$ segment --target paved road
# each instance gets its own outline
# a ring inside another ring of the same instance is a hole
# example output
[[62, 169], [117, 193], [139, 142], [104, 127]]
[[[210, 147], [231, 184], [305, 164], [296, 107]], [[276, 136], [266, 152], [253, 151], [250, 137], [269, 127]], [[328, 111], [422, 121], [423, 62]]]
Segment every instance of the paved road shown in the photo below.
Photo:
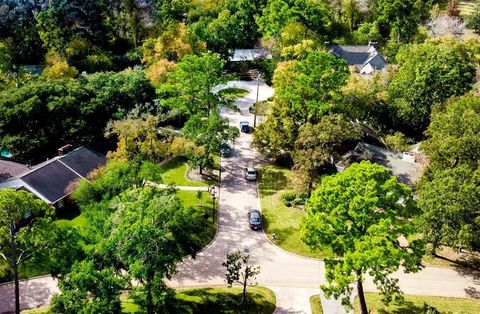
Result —
[[[319, 285], [324, 282], [324, 266], [323, 262], [290, 254], [271, 244], [262, 232], [253, 231], [248, 228], [246, 213], [249, 208], [260, 208], [256, 183], [244, 181], [241, 170], [247, 165], [259, 166], [265, 162], [251, 147], [251, 135], [242, 134], [236, 142], [233, 157], [222, 159], [222, 180], [220, 192], [220, 202], [219, 225], [217, 236], [211, 245], [198, 254], [196, 260], [187, 259], [179, 268], [180, 272], [170, 283], [173, 287], [190, 287], [210, 285], [224, 285], [224, 270], [221, 265], [227, 253], [237, 249], [248, 250], [252, 257], [251, 262], [261, 267], [258, 283], [272, 289], [277, 295], [277, 313], [310, 313], [309, 296], [319, 292]], [[461, 270], [428, 267], [419, 273], [413, 274], [396, 273], [395, 277], [400, 278], [400, 286], [405, 293], [413, 294], [480, 298], [480, 274]], [[21, 296], [22, 308], [30, 308], [48, 304], [52, 294], [58, 291], [55, 281], [51, 277], [47, 276], [24, 281], [21, 288]], [[223, 115], [229, 118], [232, 124], [236, 126], [241, 119], [253, 122], [253, 117], [248, 114], [248, 108], [256, 99], [256, 82], [234, 82], [229, 84], [247, 89], [251, 93], [236, 102], [242, 110], [242, 114], [224, 110]], [[0, 285], [0, 313], [13, 310], [13, 288], [11, 284]], [[327, 300], [321, 296], [324, 313], [344, 313], [343, 309], [336, 300]], [[261, 83], [259, 99], [265, 99], [274, 93], [268, 86]], [[368, 279], [364, 286], [367, 291], [375, 291], [372, 281]]]

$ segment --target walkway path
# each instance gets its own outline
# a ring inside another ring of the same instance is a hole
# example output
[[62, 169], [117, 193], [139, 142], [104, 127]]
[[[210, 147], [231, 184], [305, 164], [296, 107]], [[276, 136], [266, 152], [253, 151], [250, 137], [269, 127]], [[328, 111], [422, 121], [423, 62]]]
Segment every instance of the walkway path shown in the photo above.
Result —
[[[222, 178], [219, 199], [219, 225], [217, 235], [213, 243], [197, 255], [196, 260], [186, 259], [179, 267], [179, 274], [169, 283], [176, 288], [225, 284], [224, 279], [224, 270], [221, 265], [227, 253], [237, 249], [250, 253], [252, 264], [261, 266], [261, 272], [257, 279], [259, 284], [267, 286], [277, 294], [277, 308], [275, 313], [310, 313], [309, 296], [319, 292], [319, 285], [325, 282], [324, 275], [324, 263], [318, 260], [300, 257], [286, 252], [270, 243], [263, 232], [249, 230], [247, 220], [247, 211], [251, 208], [261, 208], [256, 182], [245, 181], [242, 172], [244, 167], [248, 165], [260, 166], [266, 162], [251, 146], [251, 135], [242, 133], [235, 146], [233, 156], [229, 158], [222, 158]], [[429, 267], [416, 274], [406, 274], [399, 272], [394, 275], [400, 280], [400, 286], [405, 293], [413, 294], [480, 298], [480, 274], [460, 270]], [[21, 300], [23, 309], [48, 304], [52, 294], [58, 291], [52, 278], [47, 276], [24, 281], [21, 288]], [[237, 126], [239, 121], [248, 120], [253, 124], [253, 118], [248, 112], [248, 108], [256, 99], [256, 82], [232, 82], [228, 85], [248, 89], [249, 95], [236, 101], [242, 113], [227, 110], [221, 113], [230, 119], [232, 125]], [[11, 284], [0, 286], [0, 313], [13, 309], [13, 288]], [[337, 300], [327, 300], [320, 294], [325, 313], [332, 314], [345, 312]], [[260, 83], [259, 100], [265, 99], [273, 94], [272, 88]], [[365, 286], [366, 291], [375, 291], [371, 279], [366, 281]]]

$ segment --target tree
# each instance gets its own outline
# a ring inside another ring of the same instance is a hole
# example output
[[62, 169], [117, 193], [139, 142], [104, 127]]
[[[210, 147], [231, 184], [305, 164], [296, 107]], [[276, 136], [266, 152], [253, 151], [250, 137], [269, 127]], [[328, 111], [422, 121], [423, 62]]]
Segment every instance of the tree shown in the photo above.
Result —
[[453, 17], [460, 18], [460, 11], [458, 7], [459, 3], [459, 1], [457, 0], [449, 0], [445, 9], [445, 12], [448, 16]]
[[325, 35], [329, 21], [328, 14], [328, 7], [324, 2], [313, 0], [269, 0], [263, 10], [262, 14], [259, 15], [256, 20], [262, 34], [267, 37], [278, 37], [287, 25], [292, 22], [298, 22], [304, 25], [309, 29], [321, 35]]
[[464, 43], [459, 43], [449, 39], [428, 41], [424, 43], [407, 46], [398, 53], [397, 58], [399, 68], [398, 72], [393, 78], [388, 90], [389, 97], [396, 115], [397, 125], [408, 134], [419, 134], [425, 130], [429, 123], [432, 104], [443, 104], [450, 96], [462, 95], [471, 89], [476, 74], [475, 57], [470, 48]]
[[227, 273], [225, 274], [227, 283], [229, 287], [236, 283], [241, 284], [243, 288], [242, 298], [241, 302], [241, 306], [245, 305], [246, 300], [247, 286], [251, 285], [251, 281], [255, 280], [256, 275], [260, 274], [260, 267], [255, 267], [248, 264], [250, 256], [241, 254], [239, 250], [231, 253], [227, 254], [227, 260], [221, 264], [226, 268]]
[[295, 142], [293, 154], [294, 169], [301, 173], [305, 174], [306, 180], [306, 188], [308, 195], [310, 195], [314, 181], [319, 175], [321, 169], [329, 165], [333, 167], [333, 161], [338, 158], [345, 145], [360, 138], [360, 131], [352, 124], [345, 120], [343, 116], [338, 114], [334, 115], [328, 115], [323, 117], [318, 124], [313, 125], [308, 123], [300, 127], [299, 134]]
[[420, 227], [424, 234], [427, 241], [431, 242], [433, 255], [440, 245], [447, 245], [457, 249], [463, 249], [478, 250], [480, 247], [480, 208], [478, 204], [478, 199], [480, 199], [480, 168], [472, 169], [467, 165], [463, 164], [455, 167], [438, 170], [423, 178], [419, 185], [418, 193], [419, 197], [418, 204], [422, 210], [422, 214], [420, 218]]
[[478, 132], [480, 132], [480, 101], [476, 95], [468, 95], [452, 101], [443, 108], [437, 108], [432, 115], [432, 121], [427, 131], [428, 139], [422, 144], [422, 148], [428, 156], [430, 163], [419, 184], [419, 205], [423, 212], [420, 221], [426, 237], [432, 244], [433, 253], [439, 245], [449, 245], [459, 249], [478, 249], [480, 245], [478, 238], [480, 227], [478, 219], [479, 215], [478, 199], [479, 193], [479, 180], [480, 167], [478, 163], [480, 156], [480, 142], [478, 138]]
[[448, 103], [443, 109], [439, 108], [434, 111], [432, 115], [432, 121], [427, 131], [428, 139], [422, 144], [422, 148], [427, 155], [430, 161], [430, 167], [432, 170], [452, 168], [458, 165], [465, 164], [472, 168], [478, 167], [478, 160], [480, 160], [480, 140], [477, 135], [480, 134], [480, 101], [476, 95], [467, 95]]
[[89, 75], [81, 75], [78, 79], [56, 80], [40, 77], [32, 78], [17, 88], [13, 86], [0, 93], [0, 142], [3, 147], [7, 147], [18, 158], [32, 162], [43, 160], [50, 157], [61, 146], [70, 143], [85, 143], [103, 134], [107, 122], [112, 119], [120, 119], [126, 117], [128, 112], [135, 108], [141, 113], [147, 113], [152, 110], [155, 91], [149, 81], [140, 70], [127, 70], [117, 73], [108, 72]]
[[9, 46], [15, 47], [10, 53], [14, 64], [37, 64], [42, 58], [45, 52], [42, 48], [41, 42], [36, 25], [34, 14], [43, 8], [44, 1], [31, 0], [29, 1], [2, 0], [0, 12], [0, 41], [8, 42]]
[[42, 75], [50, 79], [62, 79], [73, 78], [77, 76], [78, 72], [76, 68], [70, 66], [65, 59], [64, 59], [58, 54], [54, 52], [51, 52], [46, 55], [46, 61], [47, 67], [43, 70]]
[[73, 314], [78, 313], [86, 314], [89, 313], [100, 313], [104, 314], [113, 313], [119, 313], [121, 309], [120, 296], [121, 291], [125, 286], [125, 281], [117, 270], [111, 267], [107, 267], [103, 269], [97, 269], [93, 261], [89, 260], [84, 260], [73, 265], [71, 271], [59, 280], [59, 288], [62, 293], [53, 296], [52, 301], [52, 308], [55, 313]]
[[451, 16], [446, 14], [442, 14], [432, 19], [432, 20], [427, 23], [427, 25], [430, 29], [432, 33], [432, 37], [436, 38], [437, 37], [454, 36], [459, 37], [463, 35], [466, 24], [461, 18], [455, 16]]
[[186, 55], [177, 65], [174, 71], [167, 74], [167, 81], [164, 85], [159, 87], [159, 91], [164, 104], [173, 110], [177, 110], [189, 117], [206, 111], [208, 116], [210, 110], [215, 108], [222, 103], [221, 99], [212, 92], [212, 88], [226, 81], [226, 78], [222, 77], [224, 62], [219, 59], [218, 55], [210, 53], [205, 53], [200, 56], [192, 55]]
[[184, 23], [178, 23], [168, 27], [162, 34], [162, 35], [155, 39], [147, 39], [143, 45], [143, 55], [142, 62], [148, 65], [152, 65], [163, 59], [176, 62], [181, 60], [185, 56], [191, 54], [199, 54], [205, 51], [205, 45]]
[[370, 5], [373, 21], [377, 26], [382, 38], [390, 38], [397, 42], [410, 42], [418, 32], [418, 26], [429, 17], [429, 11], [432, 6], [431, 1], [403, 0], [370, 0], [371, 5]]
[[238, 136], [239, 132], [237, 128], [229, 126], [228, 119], [222, 118], [216, 110], [213, 110], [209, 117], [203, 117], [200, 115], [195, 115], [189, 119], [182, 130], [186, 138], [192, 141], [203, 148], [202, 150], [194, 150], [195, 155], [191, 156], [187, 156], [194, 165], [199, 167], [200, 174], [202, 174], [203, 169], [213, 169], [214, 161], [213, 156], [219, 153], [222, 143], [225, 142], [232, 141]]
[[178, 197], [169, 190], [165, 191], [144, 187], [126, 191], [117, 198], [113, 200], [111, 204], [116, 210], [111, 217], [107, 226], [109, 233], [106, 239], [99, 245], [98, 254], [105, 257], [105, 261], [115, 260], [128, 272], [129, 276], [141, 284], [134, 289], [134, 296], [147, 311], [147, 313], [158, 313], [163, 312], [173, 294], [163, 281], [170, 278], [176, 272], [176, 265], [186, 255], [194, 255], [199, 248], [201, 242], [197, 235], [203, 230], [202, 220], [193, 208], [185, 208]]
[[335, 175], [324, 177], [318, 187], [307, 202], [307, 215], [302, 226], [303, 241], [313, 249], [324, 247], [331, 248], [337, 257], [325, 259], [327, 285], [321, 287], [327, 296], [342, 297], [343, 304], [350, 305], [351, 283], [356, 283], [362, 314], [368, 313], [363, 290], [363, 282], [367, 273], [371, 276], [378, 289], [384, 296], [384, 301], [389, 302], [400, 293], [397, 283], [398, 279], [389, 278], [390, 274], [402, 267], [408, 272], [419, 271], [424, 246], [420, 240], [411, 241], [407, 247], [399, 244], [399, 237], [407, 237], [416, 232], [414, 225], [409, 219], [415, 213], [411, 190], [405, 185], [399, 182], [382, 166], [363, 161], [352, 165], [343, 172]]
[[346, 84], [349, 73], [348, 67], [343, 60], [323, 51], [310, 53], [304, 60], [284, 63], [278, 65], [274, 75], [274, 84], [276, 95], [271, 111], [264, 122], [258, 127], [254, 134], [254, 142], [256, 146], [274, 156], [279, 154], [283, 151], [291, 151], [301, 126], [307, 123], [315, 124], [319, 122], [322, 116], [329, 112], [341, 99], [341, 87]]
[[18, 266], [27, 260], [36, 255], [44, 253], [53, 243], [52, 231], [55, 230], [55, 226], [52, 222], [52, 209], [45, 203], [41, 200], [35, 198], [32, 194], [25, 191], [18, 191], [10, 189], [2, 189], [0, 192], [0, 255], [7, 263], [13, 272], [15, 295], [15, 313], [20, 313], [19, 289]]
[[110, 121], [107, 125], [105, 133], [107, 137], [113, 135], [117, 136], [118, 140], [117, 149], [109, 157], [119, 160], [132, 160], [136, 159], [153, 161], [158, 162], [166, 158], [169, 153], [168, 148], [169, 136], [160, 136], [158, 129], [158, 116], [149, 115], [139, 118], [129, 118], [122, 120]]

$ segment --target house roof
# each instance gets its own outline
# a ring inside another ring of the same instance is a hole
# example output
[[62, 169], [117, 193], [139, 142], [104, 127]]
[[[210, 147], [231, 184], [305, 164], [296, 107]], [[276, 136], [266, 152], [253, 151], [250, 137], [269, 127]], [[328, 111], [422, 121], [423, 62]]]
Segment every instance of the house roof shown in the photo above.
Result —
[[4, 182], [0, 183], [0, 188], [22, 188], [30, 191], [45, 201], [51, 204], [56, 202], [68, 195], [73, 191], [74, 183], [78, 180], [86, 177], [89, 172], [105, 164], [107, 160], [103, 154], [87, 146], [83, 146], [63, 156], [59, 156], [38, 165], [19, 175]]
[[369, 64], [375, 69], [382, 69], [388, 64], [383, 56], [374, 46], [368, 45], [332, 45], [329, 50], [335, 55], [345, 60], [349, 66], [353, 66], [357, 67], [360, 71]]
[[0, 159], [0, 182], [2, 182], [11, 178], [19, 175], [28, 171], [29, 170], [28, 166], [20, 163], [9, 160]]
[[232, 55], [229, 59], [229, 60], [233, 62], [244, 61], [249, 61], [265, 59], [270, 59], [273, 57], [272, 56], [267, 50], [263, 49], [233, 49], [232, 51], [231, 49]]

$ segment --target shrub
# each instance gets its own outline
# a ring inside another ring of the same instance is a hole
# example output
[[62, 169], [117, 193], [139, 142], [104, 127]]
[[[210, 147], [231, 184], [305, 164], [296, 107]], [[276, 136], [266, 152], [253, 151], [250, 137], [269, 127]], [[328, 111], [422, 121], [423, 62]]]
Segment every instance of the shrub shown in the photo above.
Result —
[[284, 205], [288, 207], [292, 206], [293, 204], [293, 203], [297, 197], [296, 193], [292, 192], [285, 192], [281, 195], [281, 199]]

